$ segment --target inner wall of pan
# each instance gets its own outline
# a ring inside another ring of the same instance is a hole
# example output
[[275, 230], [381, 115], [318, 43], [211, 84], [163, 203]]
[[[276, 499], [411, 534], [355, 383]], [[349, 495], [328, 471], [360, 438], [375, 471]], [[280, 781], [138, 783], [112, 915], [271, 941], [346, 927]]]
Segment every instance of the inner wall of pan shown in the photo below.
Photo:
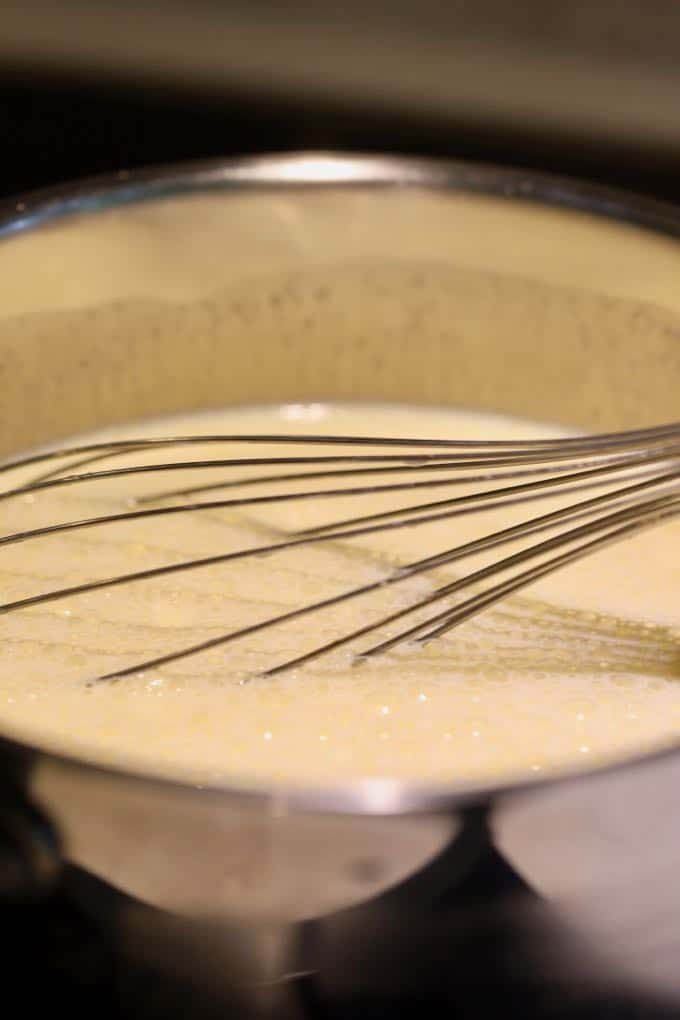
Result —
[[672, 239], [608, 219], [520, 201], [422, 189], [313, 188], [202, 193], [71, 216], [0, 243], [0, 371], [4, 380], [1, 455], [125, 419], [245, 402], [341, 400], [398, 401], [492, 409], [589, 429], [614, 429], [662, 423], [676, 419], [680, 385], [680, 244]]

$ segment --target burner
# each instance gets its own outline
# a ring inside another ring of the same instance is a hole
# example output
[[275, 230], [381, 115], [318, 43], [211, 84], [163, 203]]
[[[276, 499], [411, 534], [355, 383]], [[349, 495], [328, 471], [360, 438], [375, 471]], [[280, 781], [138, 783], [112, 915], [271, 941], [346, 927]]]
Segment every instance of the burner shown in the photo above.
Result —
[[[143, 907], [78, 869], [67, 867], [57, 889], [44, 900], [6, 905], [0, 911], [4, 929], [13, 934], [4, 949], [5, 995], [14, 993], [27, 1016], [46, 1006], [53, 1012], [63, 1007], [73, 1018], [176, 1020], [190, 1015], [198, 1020], [211, 1020], [237, 1014], [244, 1020], [265, 1015], [282, 1020], [376, 1020], [444, 1015], [460, 1018], [484, 1017], [511, 1020], [677, 1020], [680, 1012], [619, 991], [579, 974], [579, 951], [548, 908], [523, 882], [488, 842], [483, 817], [471, 817], [465, 835], [468, 870], [459, 882], [447, 883], [447, 876], [461, 873], [461, 849], [457, 840], [432, 866], [373, 902], [303, 926], [296, 932], [302, 971], [263, 997], [271, 1011], [260, 1013], [249, 995], [247, 1004], [224, 990], [219, 944], [203, 930]], [[120, 937], [123, 930], [133, 931], [141, 916], [142, 924], [134, 938]], [[135, 947], [143, 944], [152, 951], [142, 958]], [[202, 962], [191, 980], [192, 958]], [[93, 918], [92, 904], [103, 921]]]

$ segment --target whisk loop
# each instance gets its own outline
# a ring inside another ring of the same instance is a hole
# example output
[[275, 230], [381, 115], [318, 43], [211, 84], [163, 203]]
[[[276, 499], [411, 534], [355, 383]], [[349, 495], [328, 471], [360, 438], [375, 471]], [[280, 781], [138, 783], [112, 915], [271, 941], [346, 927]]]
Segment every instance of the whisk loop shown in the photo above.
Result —
[[[483, 489], [337, 519], [284, 534], [273, 542], [86, 581], [0, 604], [0, 615], [70, 597], [212, 566], [322, 543], [337, 542], [396, 529], [413, 528], [480, 512], [566, 496], [591, 488], [604, 491], [395, 568], [381, 578], [257, 622], [103, 675], [90, 682], [110, 682], [178, 661], [400, 583], [477, 554], [545, 532], [556, 533], [438, 587], [411, 604], [262, 672], [259, 676], [270, 677], [295, 668], [412, 616], [416, 621], [353, 655], [357, 664], [407, 642], [427, 643], [532, 583], [599, 550], [680, 514], [680, 422], [655, 428], [562, 439], [506, 441], [431, 440], [344, 436], [255, 435], [209, 435], [111, 440], [43, 451], [0, 465], [0, 476], [48, 465], [46, 470], [0, 492], [0, 500], [114, 480], [184, 472], [226, 471], [225, 477], [154, 492], [139, 492], [127, 510], [37, 527], [0, 536], [0, 547], [131, 521], [216, 510], [230, 510], [314, 500], [332, 507], [333, 500], [475, 485]], [[231, 456], [157, 461], [91, 469], [106, 460], [195, 447], [241, 447], [288, 446], [314, 451], [276, 456]], [[294, 484], [293, 490], [204, 500], [195, 497], [212, 491]], [[465, 592], [463, 600], [432, 613], [429, 608]], [[307, 483], [341, 479], [332, 488], [307, 489]], [[398, 481], [376, 481], [392, 473]], [[247, 469], [257, 474], [229, 475]]]

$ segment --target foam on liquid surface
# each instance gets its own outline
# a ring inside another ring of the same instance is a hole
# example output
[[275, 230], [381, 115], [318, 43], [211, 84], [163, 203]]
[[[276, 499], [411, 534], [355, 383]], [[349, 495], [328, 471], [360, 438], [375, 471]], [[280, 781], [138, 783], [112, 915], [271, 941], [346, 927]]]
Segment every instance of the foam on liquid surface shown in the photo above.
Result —
[[[307, 547], [72, 597], [0, 617], [0, 727], [3, 732], [90, 759], [205, 782], [254, 779], [319, 784], [370, 775], [456, 783], [544, 773], [653, 747], [680, 735], [680, 639], [675, 612], [680, 581], [680, 522], [666, 524], [555, 575], [420, 650], [405, 646], [356, 669], [345, 649], [277, 678], [241, 680], [408, 604], [446, 581], [489, 560], [482, 557], [360, 597], [344, 605], [118, 682], [87, 686], [93, 677], [218, 635], [388, 575], [390, 566], [426, 556], [543, 510], [547, 502], [334, 544]], [[0, 554], [2, 602], [92, 579], [276, 541], [282, 530], [447, 496], [451, 490], [437, 488], [419, 493], [209, 510], [62, 534], [6, 547]], [[480, 439], [546, 438], [547, 426], [469, 412], [366, 405], [331, 407], [308, 405], [219, 411], [101, 433], [95, 437], [231, 433], [313, 433]], [[131, 496], [208, 482], [224, 472], [149, 474], [41, 492], [0, 503], [1, 533], [128, 510]], [[281, 448], [204, 446], [164, 451], [165, 460], [282, 454]], [[196, 496], [200, 500], [259, 493], [247, 488]], [[344, 479], [323, 479], [314, 486], [328, 489]], [[370, 634], [352, 647], [358, 651], [377, 639]], [[92, 469], [131, 463], [120, 457]], [[135, 454], [134, 463], [159, 459]]]

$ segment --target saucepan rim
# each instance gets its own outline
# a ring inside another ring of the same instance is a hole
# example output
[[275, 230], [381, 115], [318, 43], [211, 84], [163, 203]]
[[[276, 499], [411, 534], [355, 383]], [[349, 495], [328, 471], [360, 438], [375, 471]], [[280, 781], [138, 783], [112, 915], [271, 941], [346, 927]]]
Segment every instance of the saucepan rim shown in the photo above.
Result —
[[[95, 213], [120, 206], [204, 192], [378, 188], [403, 187], [474, 194], [559, 207], [635, 225], [671, 237], [680, 238], [680, 207], [631, 193], [568, 178], [519, 169], [448, 160], [324, 151], [283, 153], [146, 167], [70, 182], [0, 202], [0, 239], [8, 239], [75, 214]], [[32, 743], [0, 735], [0, 749], [37, 763], [89, 772], [89, 777], [146, 784], [150, 795], [192, 795], [264, 804], [275, 801], [278, 809], [329, 814], [362, 815], [396, 815], [446, 813], [505, 795], [535, 790], [651, 765], [680, 754], [680, 741], [583, 770], [566, 770], [534, 780], [511, 778], [499, 783], [456, 786], [449, 783], [422, 783], [392, 778], [370, 778], [320, 787], [256, 782], [200, 784], [156, 777], [153, 773], [99, 765], [82, 758], [52, 752]]]

